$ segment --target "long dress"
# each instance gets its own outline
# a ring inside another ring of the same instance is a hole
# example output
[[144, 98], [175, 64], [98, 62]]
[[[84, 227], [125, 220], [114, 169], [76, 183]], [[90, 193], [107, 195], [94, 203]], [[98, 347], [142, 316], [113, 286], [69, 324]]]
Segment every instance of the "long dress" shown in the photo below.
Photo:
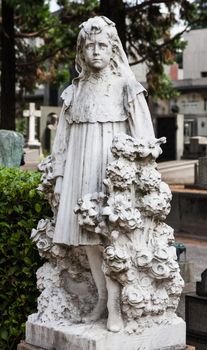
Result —
[[100, 237], [79, 227], [78, 216], [74, 213], [74, 209], [79, 199], [86, 194], [103, 191], [103, 181], [107, 164], [112, 160], [112, 155], [110, 149], [113, 138], [118, 133], [123, 132], [136, 138], [145, 137], [154, 137], [154, 133], [150, 115], [144, 95], [144, 90], [143, 86], [135, 81], [129, 82], [119, 76], [113, 75], [109, 77], [104, 77], [90, 76], [89, 79], [80, 80], [66, 88], [61, 96], [64, 101], [52, 153], [55, 159], [55, 165], [54, 170], [55, 176], [63, 176], [63, 181], [61, 194], [55, 229], [54, 238], [55, 243], [70, 245], [95, 245], [100, 243]]

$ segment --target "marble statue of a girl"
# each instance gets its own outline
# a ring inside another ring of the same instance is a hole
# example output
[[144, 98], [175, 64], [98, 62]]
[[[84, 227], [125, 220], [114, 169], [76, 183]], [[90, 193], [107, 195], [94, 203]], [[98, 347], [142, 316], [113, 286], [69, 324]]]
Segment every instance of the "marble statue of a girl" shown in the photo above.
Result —
[[77, 46], [76, 67], [79, 74], [72, 84], [64, 90], [62, 94], [63, 104], [52, 154], [55, 160], [54, 172], [56, 177], [55, 194], [59, 201], [59, 205], [53, 241], [57, 244], [62, 244], [71, 246], [85, 246], [93, 277], [98, 290], [99, 299], [94, 311], [83, 321], [97, 320], [104, 312], [107, 304], [109, 313], [107, 326], [110, 331], [119, 331], [123, 326], [119, 303], [120, 301], [119, 295], [120, 291], [118, 283], [105, 276], [102, 270], [101, 242], [98, 236], [81, 228], [78, 222], [78, 216], [73, 212], [78, 200], [88, 193], [99, 192], [103, 190], [103, 181], [107, 164], [111, 161], [112, 157], [110, 149], [114, 135], [123, 132], [136, 138], [154, 137], [153, 128], [149, 111], [144, 95], [145, 90], [141, 84], [137, 82], [130, 68], [115, 27], [114, 23], [105, 17], [94, 17], [83, 23], [78, 37]]

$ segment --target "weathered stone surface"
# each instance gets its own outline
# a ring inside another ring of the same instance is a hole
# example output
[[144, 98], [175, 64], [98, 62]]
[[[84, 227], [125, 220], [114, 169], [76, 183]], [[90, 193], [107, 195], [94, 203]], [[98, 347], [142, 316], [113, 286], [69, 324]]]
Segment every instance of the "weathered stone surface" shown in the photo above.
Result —
[[18, 343], [17, 350], [44, 350], [43, 348], [37, 347], [27, 343], [25, 341], [21, 341], [21, 342], [19, 345]]
[[[42, 219], [32, 231], [31, 238], [36, 244], [40, 255], [49, 260], [37, 271], [37, 286], [41, 293], [38, 299], [38, 313], [29, 316], [26, 331], [26, 342], [51, 350], [139, 350], [154, 350], [170, 348], [181, 349], [185, 346], [185, 323], [175, 315], [183, 284], [175, 252], [173, 229], [164, 222], [170, 210], [171, 193], [168, 185], [163, 182], [157, 168], [156, 160], [162, 151], [160, 145], [166, 142], [165, 138], [155, 139], [149, 110], [144, 97], [144, 89], [135, 79], [131, 71], [113, 22], [104, 17], [95, 17], [82, 24], [77, 44], [77, 69], [80, 65], [79, 76], [73, 84], [64, 90], [62, 95], [64, 102], [51, 155], [42, 162], [39, 167], [43, 174], [39, 188], [44, 193], [50, 204], [54, 215], [51, 219]], [[97, 288], [98, 302], [94, 296], [94, 284]], [[108, 319], [99, 322], [104, 316], [108, 308]]]
[[27, 330], [26, 339], [27, 343], [31, 343], [36, 346], [40, 346], [47, 350], [124, 350], [128, 349], [133, 350], [178, 350], [185, 349], [185, 322], [180, 318], [175, 318], [171, 325], [168, 324], [145, 329], [141, 334], [131, 333], [133, 334], [127, 334], [124, 332], [113, 333], [106, 330], [105, 323], [99, 321], [96, 323], [88, 325], [79, 324], [62, 327], [52, 327], [34, 324], [27, 322]]
[[20, 166], [23, 153], [24, 138], [23, 138], [22, 134], [19, 133], [14, 131], [6, 130], [0, 130], [0, 164], [4, 166], [11, 167]]

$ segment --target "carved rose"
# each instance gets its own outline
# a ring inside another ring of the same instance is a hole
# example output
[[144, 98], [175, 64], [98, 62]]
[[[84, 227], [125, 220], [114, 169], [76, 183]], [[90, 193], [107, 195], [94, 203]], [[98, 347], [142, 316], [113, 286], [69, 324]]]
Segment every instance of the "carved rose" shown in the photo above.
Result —
[[169, 254], [167, 250], [161, 247], [157, 247], [154, 253], [155, 258], [160, 261], [166, 260], [164, 261], [168, 260], [169, 256]]
[[123, 305], [122, 308], [124, 313], [126, 313], [129, 319], [134, 318], [140, 317], [143, 313], [146, 304], [144, 296], [142, 291], [140, 287], [135, 287], [132, 285], [128, 285], [122, 289], [122, 301]]
[[51, 246], [52, 246], [51, 242], [52, 241], [46, 238], [42, 238], [38, 240], [37, 244], [36, 244], [39, 251], [45, 252], [49, 250], [50, 250]]
[[119, 248], [115, 249], [113, 246], [109, 246], [105, 249], [104, 254], [104, 258], [105, 262], [108, 266], [110, 270], [116, 272], [120, 272], [128, 269], [127, 258], [128, 258], [127, 254], [124, 249]]
[[142, 250], [137, 252], [136, 257], [136, 262], [137, 266], [142, 267], [147, 267], [151, 266], [152, 258], [153, 258], [152, 254], [149, 249], [142, 249]]
[[169, 278], [170, 272], [169, 268], [165, 263], [157, 262], [156, 261], [152, 263], [151, 272], [151, 273], [155, 278], [156, 279], [160, 279]]

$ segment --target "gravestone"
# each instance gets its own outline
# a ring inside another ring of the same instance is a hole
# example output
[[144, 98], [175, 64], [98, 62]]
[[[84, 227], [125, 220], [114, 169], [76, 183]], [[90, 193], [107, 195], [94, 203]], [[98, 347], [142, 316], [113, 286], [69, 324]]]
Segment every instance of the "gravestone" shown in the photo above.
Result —
[[2, 165], [8, 167], [16, 167], [14, 166], [20, 167], [23, 156], [23, 150], [24, 140], [23, 135], [17, 132], [8, 130], [0, 130], [0, 165]]
[[185, 188], [194, 188], [203, 190], [207, 189], [207, 157], [202, 157], [198, 159], [198, 163], [195, 163], [194, 174], [194, 184], [187, 184], [186, 183]]
[[196, 283], [196, 293], [191, 293], [186, 296], [186, 319], [187, 335], [187, 339], [189, 344], [196, 345], [196, 349], [207, 349], [207, 268], [201, 275], [201, 281]]
[[29, 106], [29, 110], [27, 110], [23, 111], [23, 116], [25, 117], [29, 117], [29, 135], [27, 145], [30, 148], [38, 148], [40, 147], [40, 143], [38, 139], [37, 141], [36, 134], [36, 117], [41, 117], [41, 111], [35, 109], [35, 103], [30, 103]]
[[200, 188], [207, 189], [207, 157], [201, 157], [200, 159], [199, 157], [198, 170], [198, 182], [197, 184]]
[[195, 136], [190, 138], [190, 143], [186, 143], [184, 146], [183, 160], [184, 159], [197, 159], [200, 157], [206, 157], [207, 155], [207, 137], [197, 136]]

